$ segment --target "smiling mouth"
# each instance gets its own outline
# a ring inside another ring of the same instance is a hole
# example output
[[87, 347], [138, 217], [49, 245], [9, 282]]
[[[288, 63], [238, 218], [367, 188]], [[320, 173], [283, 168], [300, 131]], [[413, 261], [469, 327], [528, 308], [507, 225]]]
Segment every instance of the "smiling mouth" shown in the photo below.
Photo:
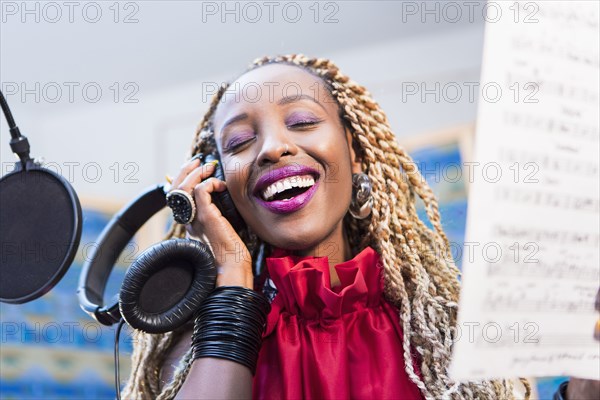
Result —
[[304, 193], [315, 185], [315, 178], [311, 175], [298, 175], [284, 178], [271, 184], [265, 189], [261, 191], [260, 196], [265, 202], [280, 201], [288, 201]]

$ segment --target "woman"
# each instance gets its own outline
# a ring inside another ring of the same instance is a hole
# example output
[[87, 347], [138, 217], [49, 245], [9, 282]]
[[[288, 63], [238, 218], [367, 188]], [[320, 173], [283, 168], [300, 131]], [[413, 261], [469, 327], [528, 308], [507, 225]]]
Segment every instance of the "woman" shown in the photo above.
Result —
[[[191, 153], [218, 153], [227, 184], [213, 177], [214, 165], [201, 166], [197, 158], [185, 164], [171, 186], [194, 194], [198, 214], [190, 225], [174, 225], [168, 236], [183, 237], [187, 233], [212, 245], [219, 268], [217, 287], [236, 287], [270, 294], [265, 288], [276, 287], [259, 356], [245, 365], [227, 359], [195, 356], [190, 348], [198, 339], [191, 327], [163, 335], [136, 334], [132, 373], [123, 395], [127, 398], [182, 398], [281, 397], [460, 398], [513, 398], [513, 384], [509, 381], [485, 381], [458, 385], [447, 377], [452, 343], [451, 329], [456, 323], [459, 290], [458, 271], [450, 256], [448, 240], [441, 225], [437, 202], [409, 155], [398, 145], [384, 113], [364, 88], [343, 75], [331, 61], [294, 55], [258, 59], [236, 82], [221, 87], [199, 126]], [[292, 165], [303, 166], [301, 184], [286, 206], [281, 187], [271, 186], [270, 173]], [[226, 190], [249, 228], [237, 233], [212, 203], [210, 194]], [[372, 188], [367, 200], [358, 198], [352, 189], [353, 175]], [[432, 230], [417, 217], [415, 196], [423, 201]], [[326, 330], [330, 323], [333, 337], [314, 333]], [[329, 307], [341, 307], [337, 314]]]

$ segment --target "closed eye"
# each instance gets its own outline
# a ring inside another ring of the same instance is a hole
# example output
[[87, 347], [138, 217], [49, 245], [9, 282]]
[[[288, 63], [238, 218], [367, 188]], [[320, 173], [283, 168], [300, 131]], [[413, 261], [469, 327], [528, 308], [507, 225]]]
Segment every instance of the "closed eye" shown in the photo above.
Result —
[[243, 140], [239, 142], [235, 142], [227, 146], [228, 147], [224, 150], [227, 152], [235, 151], [237, 149], [256, 139], [256, 137], [253, 137], [247, 140]]
[[309, 121], [302, 121], [288, 126], [288, 128], [299, 128], [312, 126], [322, 122], [321, 120], [315, 121], [311, 120]]

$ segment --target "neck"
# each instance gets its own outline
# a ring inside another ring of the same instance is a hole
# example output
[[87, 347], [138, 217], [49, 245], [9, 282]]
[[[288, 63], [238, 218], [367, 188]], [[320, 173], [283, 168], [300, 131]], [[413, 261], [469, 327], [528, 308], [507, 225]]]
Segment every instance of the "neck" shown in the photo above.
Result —
[[332, 266], [351, 259], [352, 258], [352, 254], [349, 242], [343, 225], [343, 221], [341, 221], [332, 232], [322, 241], [316, 245], [305, 249], [292, 251], [294, 255], [305, 256], [312, 256], [319, 257], [328, 256], [329, 264]]

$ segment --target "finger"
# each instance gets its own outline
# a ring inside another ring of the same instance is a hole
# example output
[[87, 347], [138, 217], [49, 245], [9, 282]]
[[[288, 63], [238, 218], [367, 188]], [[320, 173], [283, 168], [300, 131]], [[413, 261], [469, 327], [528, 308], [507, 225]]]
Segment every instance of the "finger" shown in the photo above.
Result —
[[215, 163], [212, 162], [198, 167], [189, 173], [181, 183], [177, 188], [191, 193], [197, 184], [206, 179], [212, 175], [215, 169]]
[[200, 162], [198, 158], [192, 158], [192, 159], [183, 164], [178, 174], [171, 183], [171, 187], [176, 188], [180, 185], [189, 174], [198, 167]]
[[[194, 231], [201, 232], [208, 235], [207, 238], [210, 241], [214, 240], [218, 243], [222, 242], [224, 237], [230, 238], [232, 228], [230, 224], [224, 217], [219, 209], [212, 201], [211, 193], [220, 192], [226, 189], [226, 183], [214, 177], [211, 177], [196, 185], [193, 194], [197, 212], [194, 220], [191, 224]], [[209, 226], [211, 227], [208, 232], [204, 228]]]
[[204, 180], [195, 186], [193, 194], [196, 202], [197, 207], [205, 207], [209, 206], [212, 202], [211, 194], [214, 192], [221, 192], [226, 190], [226, 184], [225, 182], [214, 177], [209, 178]]

